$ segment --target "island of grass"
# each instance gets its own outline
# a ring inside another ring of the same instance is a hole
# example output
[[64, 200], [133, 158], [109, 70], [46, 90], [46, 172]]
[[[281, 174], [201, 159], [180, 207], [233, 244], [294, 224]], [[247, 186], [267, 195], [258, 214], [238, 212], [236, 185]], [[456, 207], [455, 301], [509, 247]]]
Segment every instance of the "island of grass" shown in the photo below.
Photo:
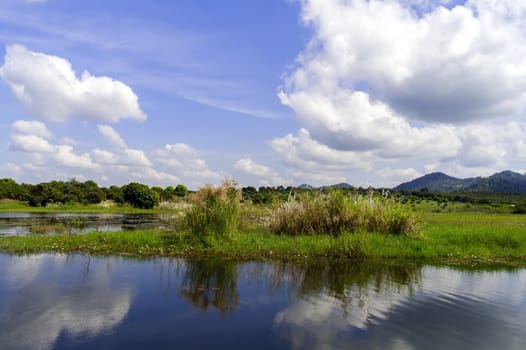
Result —
[[21, 254], [42, 252], [83, 253], [102, 255], [127, 255], [139, 257], [173, 256], [191, 258], [215, 256], [238, 259], [285, 259], [290, 260], [319, 259], [332, 259], [390, 261], [416, 261], [430, 263], [486, 264], [491, 263], [526, 267], [526, 221], [523, 216], [510, 214], [481, 212], [415, 212], [413, 207], [379, 193], [355, 194], [341, 190], [305, 193], [270, 206], [258, 206], [241, 201], [240, 192], [228, 181], [220, 187], [207, 186], [188, 197], [189, 206], [178, 211], [178, 224], [170, 230], [142, 230], [122, 232], [97, 232], [79, 235], [37, 235], [0, 238], [0, 251]]

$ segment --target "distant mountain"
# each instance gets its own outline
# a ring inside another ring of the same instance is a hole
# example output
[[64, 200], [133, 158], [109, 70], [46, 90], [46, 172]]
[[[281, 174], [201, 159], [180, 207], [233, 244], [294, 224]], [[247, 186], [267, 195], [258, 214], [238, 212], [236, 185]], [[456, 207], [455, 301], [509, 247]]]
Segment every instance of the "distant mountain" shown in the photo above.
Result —
[[461, 179], [449, 176], [440, 172], [428, 174], [409, 182], [403, 183], [395, 187], [396, 190], [420, 190], [426, 188], [432, 192], [451, 192], [455, 191], [466, 192], [486, 192], [509, 193], [526, 193], [526, 175], [521, 174], [507, 170], [487, 177], [481, 177]]
[[327, 186], [323, 186], [318, 189], [320, 189], [324, 190], [329, 189], [350, 189], [354, 188], [353, 186], [347, 183], [337, 183], [339, 184], [335, 184]]
[[302, 184], [296, 188], [300, 189], [307, 190], [312, 190], [316, 189], [318, 190], [337, 189], [351, 189], [355, 188], [351, 185], [347, 183], [337, 183], [339, 184], [335, 184], [326, 186], [315, 187], [307, 184]]
[[306, 184], [302, 184], [296, 188], [306, 190], [310, 190], [314, 189], [314, 187], [310, 185]]

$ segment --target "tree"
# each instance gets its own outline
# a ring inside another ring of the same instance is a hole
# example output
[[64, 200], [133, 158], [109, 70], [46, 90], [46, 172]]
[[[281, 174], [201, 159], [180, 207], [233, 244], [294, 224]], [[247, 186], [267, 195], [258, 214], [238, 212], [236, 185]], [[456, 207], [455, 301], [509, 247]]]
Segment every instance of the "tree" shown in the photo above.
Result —
[[181, 184], [178, 184], [175, 189], [174, 191], [175, 195], [179, 197], [183, 197], [187, 194], [188, 190], [186, 186]]
[[106, 197], [108, 200], [112, 200], [116, 203], [122, 204], [124, 203], [124, 199], [123, 188], [120, 187], [115, 185], [112, 185], [106, 192]]
[[124, 201], [137, 208], [150, 209], [154, 207], [158, 202], [158, 197], [154, 191], [153, 191], [146, 185], [138, 183], [130, 183], [130, 184], [123, 186], [123, 191]]

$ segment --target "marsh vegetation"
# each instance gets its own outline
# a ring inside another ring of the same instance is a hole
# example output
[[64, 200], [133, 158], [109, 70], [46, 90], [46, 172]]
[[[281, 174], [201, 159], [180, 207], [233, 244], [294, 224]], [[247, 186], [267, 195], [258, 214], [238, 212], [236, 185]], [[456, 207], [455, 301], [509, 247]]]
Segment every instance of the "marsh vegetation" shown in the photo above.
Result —
[[[469, 201], [459, 202], [444, 201], [444, 194], [432, 194], [427, 191], [405, 192], [376, 191], [369, 189], [323, 189], [319, 190], [283, 188], [255, 190], [239, 189], [234, 181], [226, 181], [220, 186], [206, 186], [195, 192], [190, 192], [174, 200], [175, 206], [145, 210], [125, 206], [126, 210], [140, 210], [152, 213], [167, 211], [172, 219], [162, 230], [150, 229], [131, 232], [96, 232], [84, 235], [46, 235], [47, 227], [40, 228], [43, 234], [24, 237], [5, 237], [0, 239], [0, 250], [15, 253], [51, 251], [68, 252], [86, 252], [96, 254], [119, 254], [141, 256], [180, 256], [193, 257], [216, 256], [247, 259], [272, 258], [299, 260], [311, 258], [360, 260], [367, 259], [383, 260], [388, 259], [423, 259], [440, 262], [455, 262], [464, 261], [489, 263], [496, 262], [517, 265], [526, 264], [526, 229], [522, 215], [511, 214], [514, 207], [508, 204], [477, 204]], [[24, 205], [4, 201], [4, 209], [15, 206], [19, 209]], [[72, 208], [78, 209], [82, 205], [74, 204]], [[141, 190], [147, 190], [142, 186], [134, 186]]]

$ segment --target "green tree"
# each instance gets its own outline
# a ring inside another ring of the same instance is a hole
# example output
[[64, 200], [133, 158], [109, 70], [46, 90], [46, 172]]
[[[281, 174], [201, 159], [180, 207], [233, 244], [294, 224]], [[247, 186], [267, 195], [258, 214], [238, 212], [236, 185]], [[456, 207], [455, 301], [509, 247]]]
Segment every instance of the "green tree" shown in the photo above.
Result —
[[175, 189], [174, 192], [176, 196], [181, 197], [185, 197], [188, 192], [188, 190], [186, 186], [181, 184], [178, 184]]
[[136, 208], [149, 209], [153, 208], [158, 202], [158, 197], [154, 191], [153, 191], [146, 185], [138, 183], [130, 183], [130, 184], [123, 186], [123, 193], [124, 201], [129, 204]]

